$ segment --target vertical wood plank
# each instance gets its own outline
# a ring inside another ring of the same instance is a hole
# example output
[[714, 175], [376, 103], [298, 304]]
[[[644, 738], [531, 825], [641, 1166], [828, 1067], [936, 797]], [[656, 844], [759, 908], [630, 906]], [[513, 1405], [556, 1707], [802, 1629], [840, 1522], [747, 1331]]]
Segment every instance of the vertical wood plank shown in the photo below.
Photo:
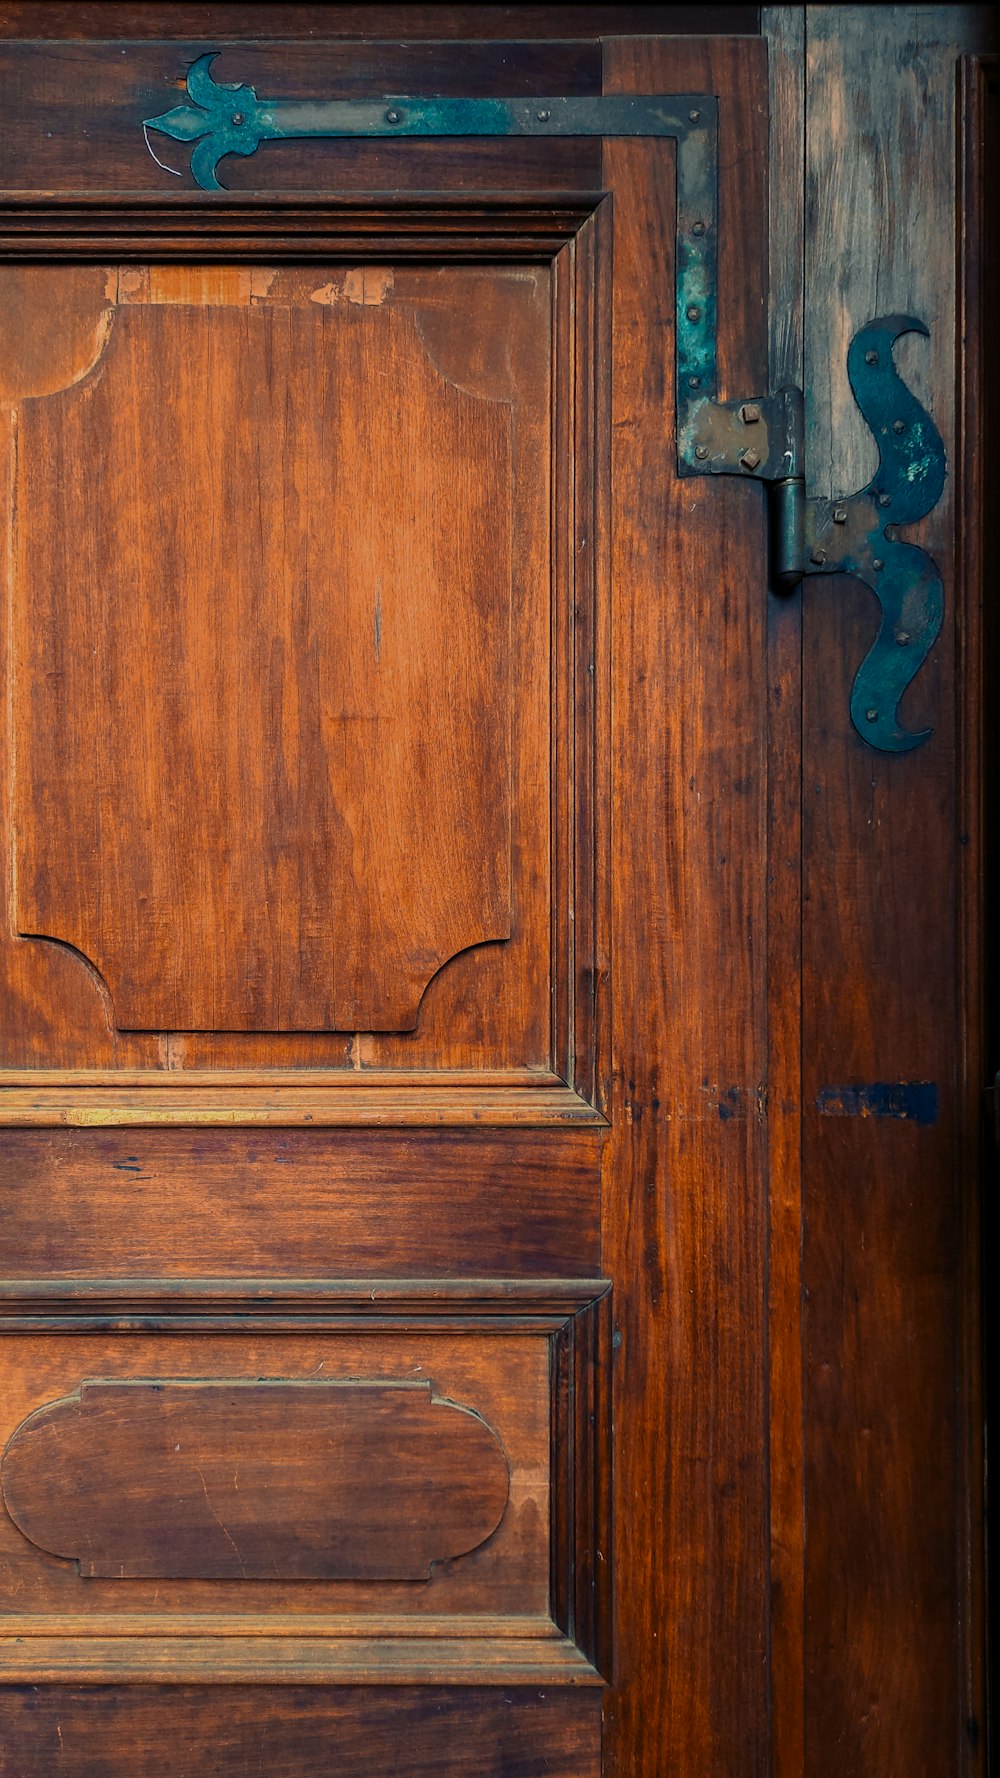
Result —
[[969, 1778], [985, 1770], [989, 1753], [985, 1730], [987, 1677], [985, 1471], [987, 1411], [983, 1377], [995, 1376], [995, 1345], [986, 1353], [982, 1322], [983, 1258], [994, 1250], [996, 1154], [983, 1094], [1000, 1059], [998, 1043], [997, 949], [989, 918], [997, 886], [997, 760], [1000, 738], [997, 711], [1000, 654], [996, 578], [985, 549], [990, 464], [996, 458], [997, 353], [987, 350], [985, 317], [994, 315], [1000, 294], [1000, 265], [994, 226], [1000, 133], [1000, 59], [963, 57], [960, 102], [959, 207], [959, 312], [958, 469], [961, 492], [958, 589], [958, 745], [961, 825], [966, 842], [961, 849], [959, 920], [960, 1015], [964, 1026], [959, 1092], [962, 1133], [959, 1175], [964, 1187], [963, 1249], [960, 1294], [966, 1305], [961, 1356], [961, 1399], [965, 1408], [964, 1448], [965, 1510], [959, 1529], [965, 1556], [961, 1576], [961, 1701]]
[[[617, 1285], [615, 1544], [617, 1687], [606, 1705], [607, 1777], [751, 1778], [767, 1769], [765, 1406], [764, 1352], [765, 1160], [760, 1101], [765, 1059], [766, 569], [763, 509], [758, 488], [673, 475], [673, 163], [662, 145], [617, 140], [606, 145], [606, 180], [614, 189], [615, 315], [612, 475], [614, 719], [613, 738], [613, 1085], [604, 1217], [604, 1260]], [[726, 395], [763, 387], [765, 363], [766, 61], [761, 44], [746, 39], [719, 46], [608, 41], [604, 90], [722, 92], [720, 239], [739, 246], [720, 255], [720, 361]]]
[[[801, 1067], [802, 1061], [801, 841], [802, 837], [802, 600], [800, 593], [770, 595], [768, 602], [767, 671], [768, 695], [768, 1324], [770, 1575], [769, 1655], [773, 1778], [801, 1778], [804, 1770], [804, 1525], [803, 1476]], [[770, 388], [804, 384], [804, 95], [805, 7], [763, 7], [760, 26], [769, 46], [769, 338]]]
[[[943, 432], [951, 471], [940, 506], [907, 535], [933, 552], [945, 577], [946, 617], [940, 639], [903, 705], [906, 726], [934, 725], [933, 739], [908, 756], [880, 756], [855, 737], [848, 720], [849, 685], [876, 629], [876, 608], [867, 591], [851, 580], [806, 583], [804, 652], [804, 1171], [806, 1599], [806, 1770], [815, 1777], [903, 1770], [955, 1774], [975, 1759], [961, 1698], [964, 1587], [963, 1330], [969, 1313], [962, 1235], [966, 1187], [961, 1168], [963, 992], [959, 984], [962, 791], [956, 728], [956, 438], [955, 434], [956, 62], [988, 23], [988, 9], [972, 7], [807, 7], [805, 379], [810, 493], [851, 493], [869, 480], [877, 453], [848, 387], [845, 352], [856, 329], [878, 314], [912, 313], [931, 328], [930, 341], [910, 336], [897, 348], [898, 367]], [[882, 1082], [932, 1083], [935, 1114], [925, 1123], [896, 1116], [824, 1115], [828, 1090]]]

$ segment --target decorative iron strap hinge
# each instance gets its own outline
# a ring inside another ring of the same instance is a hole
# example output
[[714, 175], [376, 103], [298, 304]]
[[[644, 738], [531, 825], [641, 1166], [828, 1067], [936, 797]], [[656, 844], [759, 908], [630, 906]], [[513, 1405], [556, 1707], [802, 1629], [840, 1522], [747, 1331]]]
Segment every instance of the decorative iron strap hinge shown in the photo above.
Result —
[[879, 468], [867, 487], [844, 499], [806, 498], [803, 395], [796, 387], [720, 403], [717, 394], [718, 186], [718, 98], [707, 94], [532, 98], [385, 97], [362, 100], [259, 100], [253, 86], [218, 84], [211, 75], [215, 52], [200, 56], [188, 69], [186, 103], [143, 122], [148, 147], [151, 130], [194, 145], [190, 172], [203, 191], [221, 190], [216, 167], [226, 155], [251, 156], [264, 141], [300, 138], [369, 138], [575, 136], [673, 138], [677, 145], [675, 348], [678, 473], [738, 476], [767, 486], [771, 509], [771, 578], [776, 591], [791, 591], [806, 574], [848, 574], [865, 582], [881, 604], [880, 631], [854, 678], [851, 718], [862, 740], [882, 751], [902, 752], [921, 744], [933, 731], [908, 732], [899, 725], [898, 704], [939, 634], [943, 612], [942, 582], [934, 561], [923, 549], [899, 539], [898, 530], [928, 514], [941, 495], [946, 472], [944, 446], [934, 423], [899, 377], [893, 361], [893, 343], [902, 333], [929, 331], [919, 319], [898, 315], [872, 320], [855, 337], [848, 352], [848, 372], [856, 401], [879, 446]]

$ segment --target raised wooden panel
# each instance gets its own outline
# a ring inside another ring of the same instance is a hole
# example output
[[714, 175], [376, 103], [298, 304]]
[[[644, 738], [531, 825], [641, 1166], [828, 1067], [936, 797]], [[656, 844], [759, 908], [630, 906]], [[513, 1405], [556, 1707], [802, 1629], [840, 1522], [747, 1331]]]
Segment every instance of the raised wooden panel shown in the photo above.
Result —
[[0, 1355], [5, 1381], [0, 1436], [6, 1448], [0, 1521], [0, 1628], [110, 1636], [126, 1633], [140, 1613], [150, 1634], [223, 1633], [256, 1612], [271, 1634], [331, 1634], [352, 1624], [374, 1637], [392, 1619], [398, 1633], [416, 1620], [447, 1620], [451, 1635], [480, 1634], [488, 1618], [499, 1636], [549, 1620], [552, 1414], [549, 1337], [566, 1315], [494, 1319], [472, 1296], [470, 1318], [493, 1326], [489, 1334], [462, 1326], [461, 1299], [432, 1319], [405, 1292], [385, 1293], [373, 1280], [369, 1326], [329, 1287], [309, 1304], [301, 1300], [274, 1331], [237, 1298], [220, 1317], [194, 1294], [175, 1302], [157, 1328], [114, 1331], [128, 1315], [126, 1285], [110, 1315], [62, 1314], [48, 1330], [3, 1334]]
[[0, 1292], [0, 1359], [6, 1380], [0, 1423], [5, 1511], [0, 1513], [0, 1671], [4, 1678], [69, 1676], [111, 1683], [126, 1655], [132, 1679], [204, 1677], [331, 1681], [600, 1684], [609, 1662], [610, 1293], [605, 1279], [489, 1280], [280, 1280], [5, 1284]]
[[[105, 1070], [181, 1074], [270, 1069], [548, 1071], [595, 1097], [594, 999], [598, 986], [594, 851], [603, 764], [593, 733], [606, 718], [607, 682], [596, 674], [593, 395], [602, 355], [594, 324], [594, 258], [586, 200], [496, 212], [424, 207], [438, 262], [409, 264], [416, 210], [298, 199], [303, 263], [289, 264], [261, 205], [213, 211], [221, 232], [237, 226], [224, 264], [108, 259], [134, 226], [190, 260], [188, 207], [117, 216], [97, 264], [0, 265], [0, 484], [16, 520], [3, 642], [9, 766], [0, 776], [0, 829], [19, 866], [0, 935], [0, 1063], [33, 1071]], [[345, 470], [342, 450], [316, 452], [323, 420], [367, 400], [389, 467], [376, 459], [375, 432]], [[423, 555], [402, 544], [383, 484], [431, 501]], [[41, 211], [28, 223], [33, 251], [80, 253], [84, 214], [55, 218], [46, 244]], [[480, 231], [508, 255], [519, 238], [526, 264], [445, 264], [440, 254], [484, 251]], [[439, 415], [438, 447], [392, 415], [415, 400]], [[338, 239], [368, 231], [368, 259], [333, 259]], [[338, 394], [327, 373], [341, 362], [355, 382]], [[95, 462], [101, 470], [100, 517], [89, 498]], [[359, 492], [377, 514], [374, 529], [351, 502]], [[560, 231], [575, 241], [549, 269]], [[478, 475], [480, 518], [464, 511]], [[118, 405], [137, 410], [121, 429], [111, 424]], [[191, 574], [192, 535], [205, 540]]]
[[505, 406], [468, 397], [433, 369], [410, 316], [363, 301], [287, 306], [120, 305], [96, 370], [63, 394], [23, 402], [16, 425], [16, 902], [19, 931], [69, 942], [100, 970], [122, 1029], [410, 1029], [428, 980], [452, 954], [510, 931], [510, 418]]
[[467, 1554], [496, 1530], [508, 1501], [509, 1475], [503, 1451], [491, 1429], [475, 1413], [434, 1397], [429, 1382], [123, 1381], [85, 1379], [75, 1394], [35, 1411], [10, 1437], [0, 1470], [4, 1508], [26, 1537], [46, 1552], [78, 1561], [81, 1576], [126, 1578], [428, 1580], [433, 1564]]

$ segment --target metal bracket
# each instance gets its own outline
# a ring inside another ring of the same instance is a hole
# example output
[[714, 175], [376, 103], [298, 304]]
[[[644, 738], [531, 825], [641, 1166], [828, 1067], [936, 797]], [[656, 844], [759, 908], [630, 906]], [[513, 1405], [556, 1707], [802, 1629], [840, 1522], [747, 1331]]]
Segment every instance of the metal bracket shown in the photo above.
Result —
[[928, 336], [928, 328], [916, 318], [896, 315], [874, 320], [856, 334], [848, 351], [848, 374], [857, 403], [880, 449], [878, 470], [866, 487], [846, 500], [811, 499], [806, 503], [805, 526], [809, 573], [846, 573], [863, 581], [878, 598], [882, 614], [879, 631], [855, 678], [850, 705], [853, 725], [864, 740], [883, 751], [906, 752], [930, 737], [931, 728], [911, 733], [900, 726], [897, 713], [900, 698], [918, 671], [940, 631], [943, 615], [943, 584], [933, 558], [920, 547], [898, 540], [898, 526], [914, 523], [932, 510], [942, 494], [946, 473], [945, 447], [935, 424], [898, 375], [893, 359], [894, 342], [908, 331]]
[[880, 750], [899, 753], [920, 744], [932, 731], [908, 732], [898, 722], [897, 705], [939, 633], [942, 615], [941, 579], [925, 551], [899, 541], [895, 529], [927, 514], [940, 496], [946, 471], [944, 449], [937, 429], [898, 376], [892, 358], [892, 344], [902, 331], [928, 332], [920, 321], [898, 316], [870, 322], [854, 339], [847, 358], [852, 389], [880, 448], [880, 468], [868, 487], [844, 501], [807, 500], [805, 488], [803, 395], [797, 388], [723, 403], [717, 399], [718, 98], [707, 94], [533, 98], [382, 97], [363, 100], [259, 100], [253, 86], [216, 83], [210, 70], [219, 51], [199, 56], [188, 71], [186, 103], [142, 123], [148, 148], [151, 130], [194, 145], [190, 172], [205, 192], [221, 190], [216, 168], [227, 154], [250, 156], [266, 141], [311, 138], [624, 136], [673, 138], [677, 144], [675, 351], [678, 473], [735, 475], [767, 484], [771, 511], [771, 578], [777, 591], [791, 591], [807, 573], [850, 573], [868, 584], [882, 605], [882, 627], [856, 677], [851, 702], [852, 721], [863, 741]]

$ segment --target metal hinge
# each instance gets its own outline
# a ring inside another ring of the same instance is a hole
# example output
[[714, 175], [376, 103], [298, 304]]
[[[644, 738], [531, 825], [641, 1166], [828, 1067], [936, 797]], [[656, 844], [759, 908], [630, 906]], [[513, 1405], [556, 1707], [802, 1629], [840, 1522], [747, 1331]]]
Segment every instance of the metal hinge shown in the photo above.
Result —
[[929, 332], [921, 320], [900, 314], [873, 320], [857, 333], [848, 351], [848, 372], [855, 398], [880, 450], [879, 468], [867, 487], [843, 499], [806, 497], [803, 394], [795, 387], [724, 403], [717, 399], [718, 98], [705, 94], [516, 99], [494, 98], [385, 97], [360, 100], [259, 100], [253, 86], [217, 84], [211, 75], [215, 52], [200, 56], [188, 70], [186, 103], [142, 123], [148, 147], [151, 130], [194, 145], [190, 171], [204, 191], [220, 190], [216, 167], [227, 154], [252, 155], [265, 140], [325, 137], [395, 138], [495, 136], [667, 137], [677, 141], [675, 336], [678, 471], [682, 474], [735, 475], [767, 486], [771, 512], [771, 579], [776, 591], [792, 591], [806, 574], [848, 574], [865, 582], [880, 603], [882, 619], [877, 637], [856, 674], [850, 715], [861, 740], [882, 751], [904, 752], [926, 740], [932, 731], [907, 732], [898, 721], [898, 704], [939, 634], [943, 612], [942, 580], [929, 553], [899, 538], [898, 529], [925, 516], [940, 499], [946, 473], [944, 446], [936, 426], [900, 378], [893, 362], [893, 344], [903, 332]]

